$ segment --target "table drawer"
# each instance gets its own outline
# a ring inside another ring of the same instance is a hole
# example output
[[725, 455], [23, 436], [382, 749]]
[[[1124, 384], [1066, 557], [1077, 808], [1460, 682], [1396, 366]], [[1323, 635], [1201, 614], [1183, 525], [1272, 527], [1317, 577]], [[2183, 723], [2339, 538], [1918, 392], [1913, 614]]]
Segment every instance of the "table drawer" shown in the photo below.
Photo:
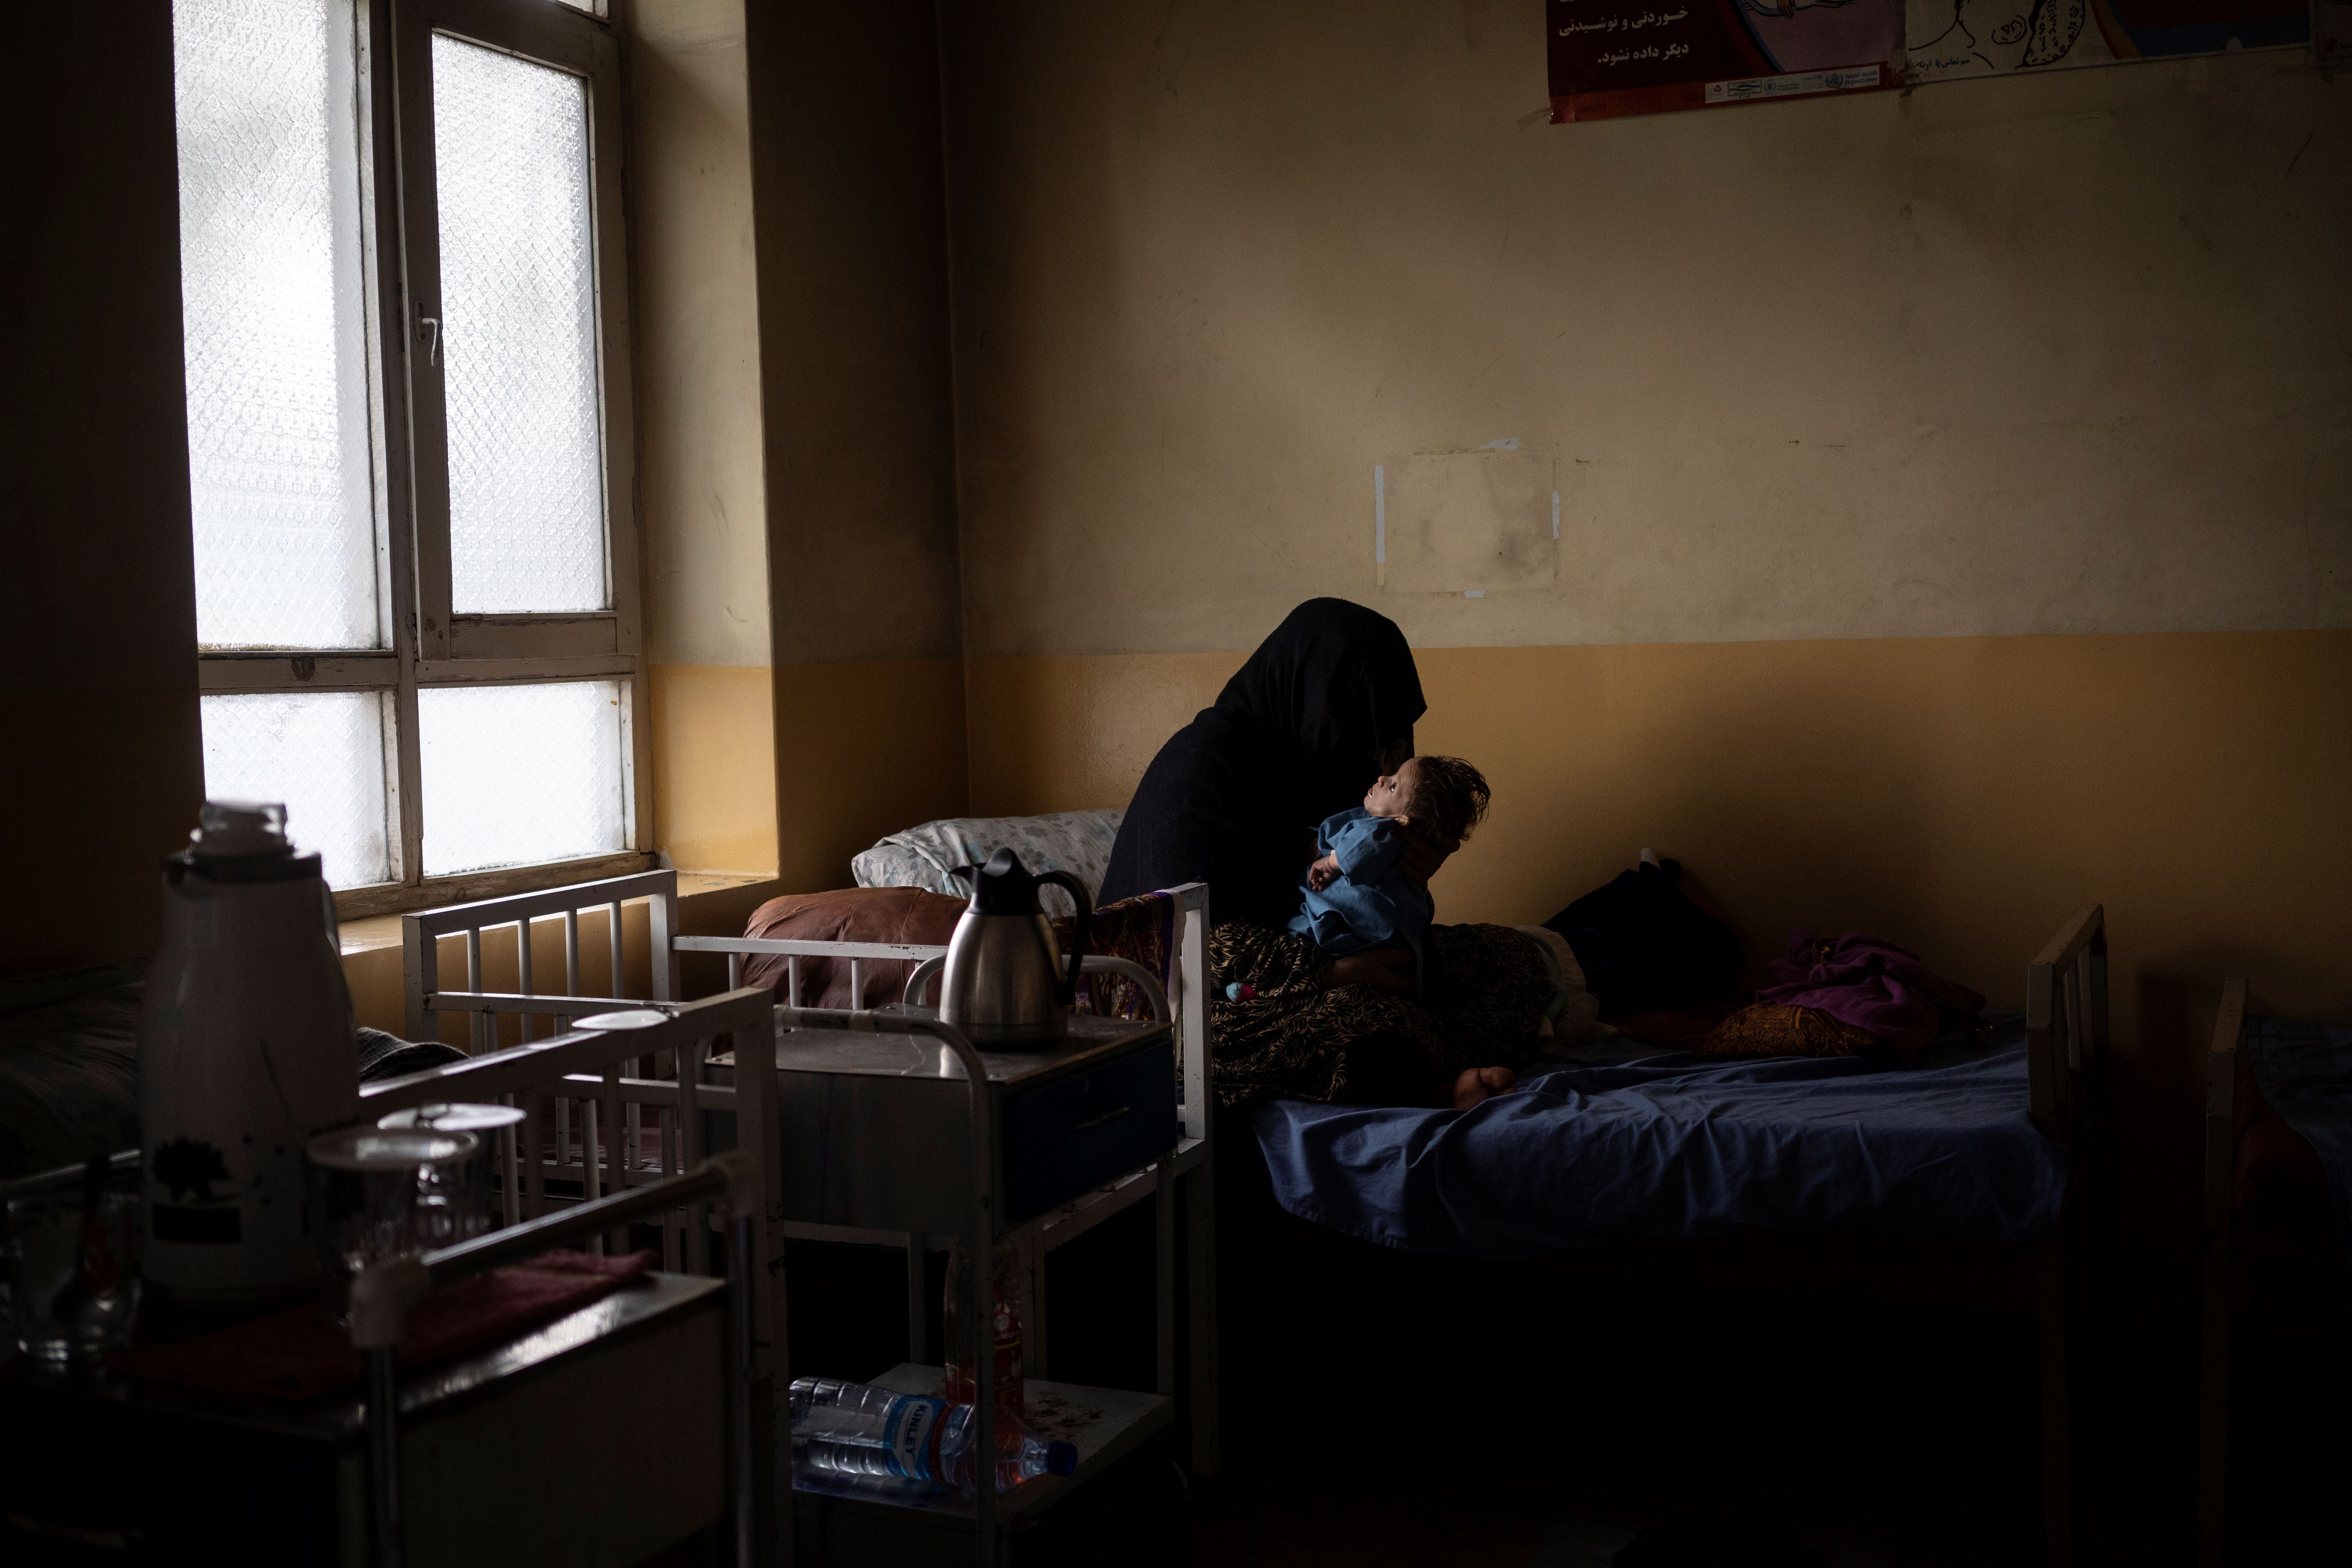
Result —
[[1061, 1205], [1175, 1147], [1179, 1127], [1172, 1040], [1166, 1039], [1088, 1071], [1005, 1097], [1001, 1109], [1001, 1164], [1004, 1184], [1003, 1223], [1018, 1224]]

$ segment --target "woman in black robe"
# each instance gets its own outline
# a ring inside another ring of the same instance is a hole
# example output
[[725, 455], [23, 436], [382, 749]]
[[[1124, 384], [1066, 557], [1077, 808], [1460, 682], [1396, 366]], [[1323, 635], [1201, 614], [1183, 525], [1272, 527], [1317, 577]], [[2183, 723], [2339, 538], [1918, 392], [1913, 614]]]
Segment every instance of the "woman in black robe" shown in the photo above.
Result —
[[[1470, 1103], [1510, 1084], [1513, 1067], [1533, 1054], [1550, 985], [1540, 954], [1528, 938], [1503, 926], [1433, 927], [1430, 977], [1421, 1004], [1409, 1000], [1411, 955], [1399, 947], [1336, 959], [1284, 929], [1301, 906], [1300, 876], [1314, 856], [1314, 826], [1359, 802], [1372, 781], [1412, 754], [1412, 728], [1426, 708], [1409, 646], [1392, 621], [1349, 601], [1325, 598], [1302, 603], [1263, 643], [1211, 706], [1163, 746], [1147, 771], [1124, 818], [1101, 892], [1102, 903], [1194, 880], [1208, 882], [1213, 927], [1210, 934], [1212, 1070], [1221, 1102], [1231, 1105], [1273, 1094], [1376, 1102]], [[1234, 983], [1253, 988], [1248, 999], [1226, 998]]]

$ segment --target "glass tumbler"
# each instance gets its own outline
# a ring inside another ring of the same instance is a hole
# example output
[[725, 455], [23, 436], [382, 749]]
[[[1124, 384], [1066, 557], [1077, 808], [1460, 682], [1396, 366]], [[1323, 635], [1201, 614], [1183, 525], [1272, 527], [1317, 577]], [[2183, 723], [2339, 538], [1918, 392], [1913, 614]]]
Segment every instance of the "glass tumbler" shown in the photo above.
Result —
[[94, 1364], [102, 1352], [128, 1342], [141, 1298], [135, 1250], [139, 1233], [137, 1196], [124, 1193], [102, 1193], [90, 1209], [79, 1193], [17, 1198], [7, 1205], [7, 1249], [10, 1310], [18, 1349], [47, 1371], [67, 1373]]
[[310, 1233], [326, 1277], [325, 1306], [334, 1322], [347, 1322], [349, 1287], [353, 1274], [369, 1264], [446, 1247], [466, 1238], [465, 1167], [479, 1149], [479, 1140], [466, 1131], [361, 1129], [322, 1134], [307, 1145]]
[[527, 1115], [521, 1108], [488, 1103], [436, 1102], [389, 1113], [378, 1121], [379, 1129], [466, 1132], [476, 1137], [480, 1144], [461, 1173], [457, 1200], [459, 1205], [455, 1240], [469, 1239], [497, 1226], [497, 1194], [494, 1177], [498, 1142], [502, 1132], [523, 1122]]

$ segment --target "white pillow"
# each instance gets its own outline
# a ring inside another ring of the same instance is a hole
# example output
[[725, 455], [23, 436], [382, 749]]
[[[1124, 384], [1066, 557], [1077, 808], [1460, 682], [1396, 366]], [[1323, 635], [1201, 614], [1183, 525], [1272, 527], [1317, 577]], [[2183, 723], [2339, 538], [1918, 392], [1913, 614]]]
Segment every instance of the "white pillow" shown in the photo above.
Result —
[[[997, 847], [1010, 847], [1029, 871], [1068, 870], [1088, 889], [1090, 904], [1100, 890], [1124, 811], [1088, 810], [1024, 817], [943, 819], [890, 835], [852, 859], [853, 873], [859, 887], [916, 887], [967, 898], [971, 889], [950, 874], [954, 867], [982, 864]], [[1041, 897], [1047, 914], [1073, 913], [1066, 892], [1051, 887]]]

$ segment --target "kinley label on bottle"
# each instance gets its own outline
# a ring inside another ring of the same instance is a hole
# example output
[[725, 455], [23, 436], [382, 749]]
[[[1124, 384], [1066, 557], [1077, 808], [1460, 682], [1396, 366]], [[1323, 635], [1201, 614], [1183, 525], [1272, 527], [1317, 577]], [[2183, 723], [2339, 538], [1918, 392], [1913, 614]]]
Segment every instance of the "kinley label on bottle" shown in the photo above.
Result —
[[929, 1481], [940, 1481], [938, 1445], [942, 1416], [949, 1407], [945, 1400], [910, 1395], [895, 1400], [886, 1415], [883, 1434], [892, 1472], [905, 1479]]

